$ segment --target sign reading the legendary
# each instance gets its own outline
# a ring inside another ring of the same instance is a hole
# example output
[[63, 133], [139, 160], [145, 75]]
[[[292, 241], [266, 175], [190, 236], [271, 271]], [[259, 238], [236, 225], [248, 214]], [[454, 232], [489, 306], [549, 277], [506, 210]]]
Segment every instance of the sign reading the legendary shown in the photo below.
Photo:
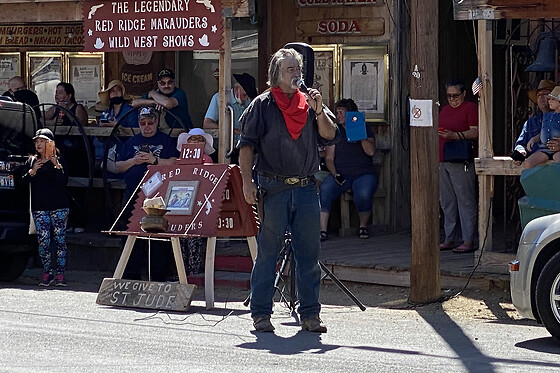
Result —
[[84, 17], [84, 50], [92, 52], [101, 51], [107, 52], [122, 51], [139, 51], [143, 50], [160, 51], [183, 50], [218, 50], [221, 44], [222, 24], [222, 16], [221, 1], [211, 0], [128, 0], [122, 1], [92, 0], [85, 0], [83, 5]]

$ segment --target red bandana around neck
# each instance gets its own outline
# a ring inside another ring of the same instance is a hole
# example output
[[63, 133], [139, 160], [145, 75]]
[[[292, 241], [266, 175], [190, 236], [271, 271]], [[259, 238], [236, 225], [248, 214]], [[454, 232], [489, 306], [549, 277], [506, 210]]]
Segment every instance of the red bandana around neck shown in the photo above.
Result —
[[295, 140], [299, 137], [308, 117], [308, 105], [304, 94], [298, 90], [294, 94], [291, 101], [287, 96], [279, 87], [272, 87], [271, 92], [276, 102], [282, 113], [286, 123], [286, 126], [293, 140]]

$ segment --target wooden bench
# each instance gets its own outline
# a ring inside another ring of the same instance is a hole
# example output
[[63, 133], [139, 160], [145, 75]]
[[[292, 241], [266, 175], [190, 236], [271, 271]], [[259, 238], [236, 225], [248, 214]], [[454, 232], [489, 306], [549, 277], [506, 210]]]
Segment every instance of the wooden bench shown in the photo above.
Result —
[[[389, 209], [387, 194], [387, 184], [390, 180], [389, 173], [390, 171], [388, 154], [390, 153], [390, 149], [377, 149], [373, 157], [373, 161], [378, 170], [378, 186], [373, 198], [372, 217], [376, 214], [383, 215], [381, 219], [377, 219], [377, 223], [385, 223]], [[340, 196], [340, 212], [341, 224], [339, 230], [339, 236], [344, 237], [353, 236], [357, 234], [358, 227], [351, 227], [351, 221], [350, 204], [353, 200], [353, 195], [352, 190], [348, 190]], [[376, 205], [379, 205], [377, 211], [376, 210]]]

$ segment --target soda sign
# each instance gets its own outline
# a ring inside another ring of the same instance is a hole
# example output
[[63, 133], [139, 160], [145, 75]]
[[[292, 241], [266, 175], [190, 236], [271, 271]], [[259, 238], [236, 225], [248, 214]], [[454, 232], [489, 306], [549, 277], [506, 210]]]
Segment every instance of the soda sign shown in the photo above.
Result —
[[361, 34], [361, 29], [357, 21], [353, 20], [321, 20], [318, 24], [317, 31], [322, 34]]
[[385, 21], [383, 17], [360, 17], [362, 18], [344, 19], [307, 20], [296, 22], [296, 33], [297, 37], [325, 36], [329, 37], [334, 36], [343, 36], [347, 37], [358, 36], [380, 36], [385, 34]]

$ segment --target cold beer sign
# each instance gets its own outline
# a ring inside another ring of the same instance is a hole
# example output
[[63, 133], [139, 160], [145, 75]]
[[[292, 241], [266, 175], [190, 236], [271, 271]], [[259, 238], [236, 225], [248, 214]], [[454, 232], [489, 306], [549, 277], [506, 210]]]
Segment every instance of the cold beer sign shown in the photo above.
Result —
[[91, 52], [138, 51], [199, 50], [219, 50], [221, 43], [222, 24], [221, 19], [221, 1], [215, 0], [129, 0], [121, 1], [99, 0], [85, 0], [83, 5], [84, 17], [84, 50]]

